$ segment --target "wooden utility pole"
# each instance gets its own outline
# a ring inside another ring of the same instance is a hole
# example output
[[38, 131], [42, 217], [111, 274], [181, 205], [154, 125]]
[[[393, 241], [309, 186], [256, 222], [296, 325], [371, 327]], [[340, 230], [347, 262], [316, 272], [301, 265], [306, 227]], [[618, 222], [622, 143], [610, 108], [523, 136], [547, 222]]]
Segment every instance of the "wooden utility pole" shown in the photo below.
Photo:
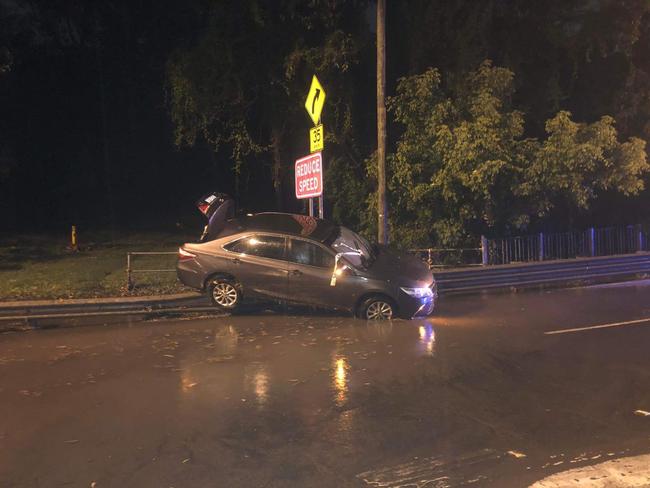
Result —
[[376, 24], [377, 46], [377, 148], [378, 174], [378, 187], [377, 191], [378, 199], [378, 240], [379, 244], [388, 244], [387, 216], [386, 189], [386, 173], [385, 169], [386, 149], [386, 115], [385, 92], [385, 0], [377, 0], [377, 20]]

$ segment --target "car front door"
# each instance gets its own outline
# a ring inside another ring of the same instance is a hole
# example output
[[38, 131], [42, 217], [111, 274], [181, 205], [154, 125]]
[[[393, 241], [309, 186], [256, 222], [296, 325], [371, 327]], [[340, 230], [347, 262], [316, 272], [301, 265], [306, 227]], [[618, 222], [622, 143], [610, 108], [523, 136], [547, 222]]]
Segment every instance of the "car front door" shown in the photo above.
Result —
[[288, 284], [286, 254], [286, 238], [281, 236], [260, 234], [253, 234], [238, 239], [223, 246], [229, 253], [230, 264], [229, 268], [234, 276], [242, 284], [244, 296], [253, 296], [282, 299], [286, 299], [288, 295]]
[[359, 292], [353, 282], [356, 277], [351, 274], [347, 274], [338, 278], [336, 286], [330, 286], [335, 260], [335, 254], [319, 244], [305, 239], [290, 238], [287, 252], [290, 300], [313, 305], [335, 308], [349, 308], [355, 300], [355, 295]]

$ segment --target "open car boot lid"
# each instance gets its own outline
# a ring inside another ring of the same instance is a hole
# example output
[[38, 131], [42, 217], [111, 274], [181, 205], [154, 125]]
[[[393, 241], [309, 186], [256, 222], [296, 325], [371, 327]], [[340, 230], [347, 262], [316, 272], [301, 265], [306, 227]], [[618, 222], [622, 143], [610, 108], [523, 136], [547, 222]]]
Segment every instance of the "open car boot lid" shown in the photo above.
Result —
[[203, 233], [200, 240], [203, 242], [212, 240], [216, 238], [224, 228], [228, 220], [234, 218], [235, 212], [235, 202], [230, 196], [224, 193], [212, 192], [202, 197], [196, 204], [200, 212], [206, 216], [208, 222], [204, 229]]

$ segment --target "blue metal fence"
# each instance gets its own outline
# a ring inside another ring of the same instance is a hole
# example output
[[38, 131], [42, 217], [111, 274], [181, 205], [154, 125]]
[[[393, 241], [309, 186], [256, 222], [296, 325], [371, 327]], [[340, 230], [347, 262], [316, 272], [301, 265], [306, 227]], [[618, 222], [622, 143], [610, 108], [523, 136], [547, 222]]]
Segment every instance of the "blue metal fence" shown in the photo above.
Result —
[[531, 235], [492, 239], [484, 239], [484, 245], [487, 245], [487, 256], [484, 255], [483, 264], [505, 264], [536, 261], [630, 254], [642, 251], [648, 251], [648, 228], [640, 225], [631, 225], [623, 227], [592, 228], [581, 231], [573, 231], [561, 233], [542, 233]]
[[650, 250], [650, 228], [642, 225], [617, 226], [556, 233], [542, 233], [501, 238], [481, 238], [479, 246], [474, 248], [446, 249], [433, 248], [425, 249], [417, 249], [410, 251], [427, 261], [431, 267], [484, 265], [495, 265], [541, 261], [630, 254]]

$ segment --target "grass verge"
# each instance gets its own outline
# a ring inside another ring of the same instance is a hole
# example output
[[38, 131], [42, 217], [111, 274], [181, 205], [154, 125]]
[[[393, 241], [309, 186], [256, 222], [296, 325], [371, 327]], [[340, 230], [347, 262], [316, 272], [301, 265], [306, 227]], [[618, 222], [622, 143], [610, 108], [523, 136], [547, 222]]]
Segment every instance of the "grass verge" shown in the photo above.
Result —
[[[175, 252], [181, 243], [193, 240], [190, 236], [155, 233], [123, 234], [112, 240], [100, 234], [82, 237], [79, 251], [73, 252], [64, 238], [59, 236], [27, 235], [0, 237], [0, 300], [85, 298], [178, 293], [189, 290], [178, 283], [175, 272], [159, 273], [134, 273], [135, 289], [127, 291], [126, 258], [127, 252], [140, 251]], [[176, 255], [160, 256], [135, 256], [132, 263], [133, 269], [174, 269], [176, 261]]]

